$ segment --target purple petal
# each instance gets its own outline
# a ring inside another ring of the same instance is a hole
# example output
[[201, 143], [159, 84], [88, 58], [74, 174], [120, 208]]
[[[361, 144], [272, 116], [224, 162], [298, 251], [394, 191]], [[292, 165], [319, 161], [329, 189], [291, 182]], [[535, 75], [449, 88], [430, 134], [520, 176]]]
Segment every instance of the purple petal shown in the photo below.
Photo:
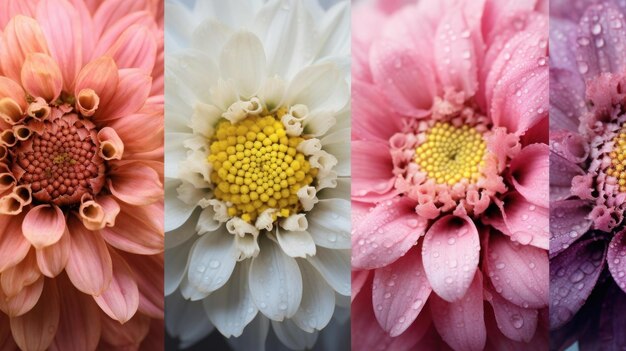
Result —
[[569, 20], [554, 18], [550, 18], [550, 68], [561, 68], [576, 71], [575, 47], [576, 37], [577, 23]]
[[550, 201], [556, 201], [563, 200], [571, 196], [572, 179], [576, 176], [584, 174], [583, 170], [577, 165], [567, 160], [553, 152], [550, 152], [550, 174], [549, 178], [550, 182]]
[[550, 260], [550, 328], [557, 328], [568, 322], [586, 301], [593, 289], [603, 268], [605, 257], [605, 243], [601, 241], [588, 240], [575, 243], [572, 247]]
[[577, 132], [579, 121], [578, 119], [586, 108], [584, 101], [585, 87], [584, 83], [578, 74], [563, 69], [551, 68], [550, 71], [550, 130], [568, 130], [573, 132]]
[[609, 245], [607, 253], [607, 259], [609, 270], [615, 281], [622, 290], [626, 292], [626, 230], [624, 230], [614, 236]]
[[551, 203], [550, 210], [550, 256], [552, 257], [569, 247], [584, 234], [588, 231], [592, 223], [587, 217], [591, 210], [589, 203], [583, 200], [564, 200]]
[[622, 291], [614, 287], [610, 287], [605, 296], [600, 317], [599, 330], [599, 335], [596, 337], [599, 339], [602, 350], [624, 350], [626, 347], [626, 318], [626, 300]]

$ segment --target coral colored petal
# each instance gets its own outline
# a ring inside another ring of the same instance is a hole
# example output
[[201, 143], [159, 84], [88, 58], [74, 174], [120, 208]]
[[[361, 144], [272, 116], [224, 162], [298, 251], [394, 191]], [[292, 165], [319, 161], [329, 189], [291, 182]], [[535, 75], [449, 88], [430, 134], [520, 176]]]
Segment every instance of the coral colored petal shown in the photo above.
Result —
[[115, 168], [111, 170], [107, 181], [112, 194], [119, 199], [131, 205], [146, 205], [154, 202], [162, 198], [163, 190], [158, 174], [151, 168], [138, 162], [131, 162], [129, 163], [117, 163]]
[[525, 245], [529, 244], [544, 249], [548, 249], [549, 243], [549, 212], [547, 208], [534, 205], [526, 200], [524, 197], [517, 193], [511, 193], [506, 196], [502, 202], [498, 204], [502, 213], [502, 217], [508, 230], [505, 233], [520, 243]]
[[163, 254], [149, 256], [141, 255], [135, 255], [122, 252], [121, 254], [133, 270], [135, 279], [139, 288], [139, 312], [154, 318], [163, 318], [164, 308], [164, 258]]
[[91, 297], [81, 293], [76, 290], [66, 276], [64, 276], [57, 280], [59, 291], [61, 291], [60, 298], [60, 308], [64, 312], [60, 314], [60, 322], [53, 342], [50, 346], [50, 351], [81, 350], [95, 350], [100, 339], [101, 326], [100, 319], [100, 310]]
[[65, 217], [61, 209], [55, 205], [39, 205], [29, 210], [24, 219], [22, 226], [23, 234], [30, 243], [37, 249], [41, 249], [54, 244], [58, 242], [66, 229]]
[[139, 69], [124, 69], [119, 71], [119, 82], [113, 91], [114, 93], [108, 105], [100, 103], [102, 107], [95, 115], [97, 121], [108, 121], [138, 112], [145, 104], [150, 92], [152, 78], [148, 75], [144, 73]]
[[108, 125], [115, 130], [123, 142], [124, 146], [124, 150], [130, 153], [139, 153], [152, 151], [163, 146], [163, 119], [161, 110], [161, 115], [144, 113], [130, 115], [111, 121]]
[[588, 201], [578, 200], [565, 200], [553, 202], [550, 207], [550, 256], [552, 257], [556, 255], [569, 247], [584, 234], [588, 231], [593, 222], [587, 217], [593, 209]]
[[[389, 118], [394, 112], [387, 110], [387, 104], [382, 97], [381, 93], [376, 86], [358, 81], [352, 82], [352, 98], [354, 102], [352, 106], [353, 110], [352, 131], [353, 138], [367, 140], [378, 140], [383, 142], [387, 142], [391, 136], [400, 131], [400, 118]], [[385, 124], [380, 122], [385, 120]]]
[[466, 293], [461, 300], [454, 302], [448, 302], [435, 295], [432, 296], [429, 303], [434, 324], [442, 339], [455, 350], [476, 351], [484, 350], [486, 340], [486, 330], [484, 318], [483, 297], [482, 274], [478, 271]]
[[151, 73], [155, 64], [157, 52], [157, 43], [152, 31], [148, 27], [141, 25], [134, 25], [127, 28], [105, 54], [113, 58], [120, 69], [127, 68], [136, 68], [140, 69], [145, 73]]
[[475, 48], [470, 32], [470, 28], [460, 7], [456, 7], [448, 10], [441, 21], [435, 35], [436, 40], [434, 45], [435, 53], [435, 59], [438, 75], [445, 89], [446, 88], [452, 88], [456, 91], [461, 91], [465, 92], [467, 98], [474, 96], [478, 88], [478, 78], [477, 74], [478, 66], [478, 55], [480, 48]]
[[58, 65], [48, 54], [35, 53], [29, 55], [24, 62], [21, 72], [21, 81], [26, 91], [35, 98], [40, 97], [49, 102], [56, 100], [59, 96], [63, 87], [63, 79], [62, 74]]
[[626, 231], [621, 231], [612, 238], [608, 248], [607, 255], [608, 268], [618, 286], [624, 291], [626, 291], [626, 237], [625, 239]]
[[[118, 85], [119, 79], [118, 69], [113, 59], [109, 57], [103, 56], [86, 64], [80, 71], [76, 79], [74, 93], [77, 97], [81, 90], [86, 89], [91, 89], [96, 93], [100, 100], [100, 106], [105, 106], [111, 103], [112, 98]], [[101, 109], [95, 112], [98, 114]]]
[[41, 297], [44, 285], [44, 277], [40, 275], [39, 279], [32, 284], [23, 288], [18, 294], [12, 297], [5, 297], [3, 293], [0, 290], [0, 297], [3, 298], [3, 302], [2, 310], [11, 317], [20, 316], [30, 311], [37, 303]]
[[110, 250], [113, 272], [111, 281], [107, 288], [98, 296], [94, 296], [94, 300], [107, 315], [123, 324], [132, 318], [135, 314], [139, 305], [139, 290], [130, 267], [126, 261], [118, 254], [114, 250]]
[[548, 258], [545, 250], [539, 249], [532, 246], [515, 243], [505, 236], [491, 233], [489, 242], [488, 251], [485, 256], [486, 270], [489, 274], [490, 279], [497, 292], [507, 300], [521, 307], [541, 308], [546, 306], [548, 302]]
[[4, 77], [0, 77], [0, 99], [5, 98], [9, 98], [16, 102], [21, 108], [22, 112], [26, 111], [28, 106], [24, 92], [24, 91], [20, 84], [8, 78]]
[[475, 225], [470, 218], [449, 215], [441, 218], [431, 225], [424, 238], [422, 253], [423, 265], [430, 284], [435, 293], [444, 300], [451, 302], [458, 301], [465, 295], [471, 284], [478, 266], [480, 246], [478, 231]]
[[376, 85], [387, 100], [392, 109], [403, 115], [419, 117], [426, 115], [433, 103], [433, 97], [438, 94], [433, 71], [424, 62], [418, 51], [398, 41], [382, 41], [373, 43], [370, 53], [370, 61], [373, 78]]
[[31, 244], [22, 236], [21, 224], [23, 220], [23, 215], [19, 215], [17, 216], [0, 216], [0, 272], [19, 263], [27, 254], [31, 246]]
[[48, 49], [45, 38], [37, 21], [32, 18], [19, 15], [11, 19], [4, 30], [4, 42], [5, 48], [11, 48], [11, 50], [5, 49], [0, 52], [0, 62], [4, 75], [15, 81], [21, 81], [21, 76], [22, 66], [29, 54], [36, 53], [48, 54]]
[[39, 279], [41, 275], [36, 264], [36, 258], [34, 250], [30, 250], [29, 253], [19, 264], [4, 271], [0, 277], [0, 281], [2, 289], [7, 297], [12, 297], [20, 292], [24, 287], [32, 284]]
[[55, 244], [36, 250], [37, 265], [42, 274], [53, 279], [64, 270], [69, 258], [71, 247], [69, 229], [66, 227], [62, 236]]
[[394, 196], [392, 190], [394, 182], [393, 165], [389, 148], [387, 143], [368, 141], [353, 141], [351, 145], [352, 151], [351, 165], [352, 173], [352, 198], [359, 201], [376, 202], [382, 199], [390, 198]]
[[59, 294], [56, 284], [53, 280], [46, 280], [44, 290], [42, 294], [46, 298], [41, 298], [32, 310], [21, 316], [11, 318], [10, 322], [13, 337], [20, 348], [24, 350], [46, 350], [52, 342], [55, 336], [60, 320]]
[[529, 342], [535, 334], [538, 322], [538, 313], [536, 309], [524, 308], [509, 302], [498, 293], [494, 291], [490, 291], [490, 297], [486, 298], [492, 305], [499, 330], [507, 337], [513, 340], [518, 341]]
[[129, 206], [124, 206], [124, 210], [119, 213], [116, 225], [110, 227], [106, 227], [100, 230], [103, 239], [110, 245], [124, 251], [137, 254], [153, 254], [160, 253], [163, 249], [164, 242], [163, 227], [157, 223], [153, 222], [148, 217], [150, 214], [145, 211], [133, 211], [133, 208]]
[[381, 327], [393, 337], [397, 336], [405, 332], [421, 312], [432, 290], [424, 271], [420, 248], [417, 247], [390, 265], [376, 270], [373, 282], [373, 298], [374, 312]]
[[352, 239], [352, 265], [354, 269], [369, 269], [383, 267], [393, 262], [402, 256], [417, 243], [418, 239], [425, 233], [427, 221], [415, 214], [413, 202], [404, 198], [399, 198], [380, 203], [359, 222], [354, 224]]
[[554, 329], [560, 327], [572, 319], [585, 302], [591, 293], [604, 267], [606, 245], [601, 241], [585, 240], [576, 243], [568, 249], [550, 260], [550, 328]]
[[66, 271], [71, 281], [78, 290], [90, 295], [99, 295], [107, 288], [112, 278], [112, 264], [111, 257], [105, 242], [100, 236], [93, 232], [86, 229], [78, 219], [72, 216], [68, 221], [68, 226], [71, 236], [71, 252], [66, 267]]
[[48, 43], [50, 43], [50, 52], [52, 57], [58, 63], [64, 81], [63, 85], [66, 91], [72, 91], [74, 82], [82, 65], [82, 43], [81, 20], [78, 12], [70, 2], [63, 0], [44, 0], [39, 2], [37, 8], [36, 17], [38, 22], [41, 26], [43, 33]]
[[549, 204], [549, 198], [548, 194], [549, 184], [549, 147], [545, 144], [532, 144], [524, 148], [511, 162], [509, 167], [512, 177], [512, 181], [516, 190], [530, 202], [536, 205], [547, 208]]
[[102, 336], [101, 340], [110, 345], [110, 351], [117, 350], [136, 349], [137, 345], [145, 338], [149, 331], [150, 327], [150, 318], [141, 314], [137, 314], [125, 324], [121, 324], [117, 321], [110, 318], [101, 312], [101, 320], [102, 330], [101, 334]]

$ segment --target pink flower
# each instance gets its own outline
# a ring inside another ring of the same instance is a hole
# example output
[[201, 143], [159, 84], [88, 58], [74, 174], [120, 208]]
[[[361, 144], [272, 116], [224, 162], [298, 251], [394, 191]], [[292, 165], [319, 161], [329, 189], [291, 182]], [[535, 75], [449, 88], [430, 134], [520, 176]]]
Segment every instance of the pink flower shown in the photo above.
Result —
[[353, 269], [352, 340], [354, 350], [391, 349], [438, 349], [473, 350], [530, 349], [547, 344], [548, 266], [548, 85], [547, 44], [548, 34], [547, 1], [504, 2], [503, 1], [426, 1], [405, 5], [400, 1], [364, 5], [355, 10], [353, 26], [353, 69], [352, 189], [353, 211], [352, 258]]
[[[139, 347], [148, 334], [162, 335], [163, 303], [163, 224], [162, 220], [163, 116], [163, 65], [162, 2], [113, 0], [83, 2], [61, 0], [21, 1], [1, 0], [0, 8], [0, 312], [0, 349], [45, 350], [101, 350]], [[144, 345], [153, 350], [156, 345]]]

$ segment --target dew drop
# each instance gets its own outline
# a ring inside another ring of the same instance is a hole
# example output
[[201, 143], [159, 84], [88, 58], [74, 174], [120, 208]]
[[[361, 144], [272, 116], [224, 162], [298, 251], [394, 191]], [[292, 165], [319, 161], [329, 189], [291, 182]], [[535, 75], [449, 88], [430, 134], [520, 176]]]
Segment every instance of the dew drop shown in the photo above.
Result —
[[211, 260], [209, 264], [209, 267], [213, 269], [217, 269], [220, 265], [220, 262], [216, 260]]

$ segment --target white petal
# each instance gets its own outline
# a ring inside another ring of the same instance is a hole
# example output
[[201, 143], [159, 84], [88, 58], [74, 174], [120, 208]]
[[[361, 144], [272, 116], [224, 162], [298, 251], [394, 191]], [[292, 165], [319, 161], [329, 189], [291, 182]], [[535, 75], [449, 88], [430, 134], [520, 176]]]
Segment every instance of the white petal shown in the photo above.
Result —
[[237, 337], [241, 335], [246, 325], [251, 322], [257, 313], [257, 309], [253, 302], [248, 284], [248, 279], [249, 261], [245, 261], [237, 265], [233, 272], [232, 277], [226, 285], [213, 293], [204, 300], [204, 307], [210, 320], [217, 329], [226, 337]]
[[[315, 25], [311, 16], [300, 1], [273, 1], [267, 3], [257, 14], [254, 25], [255, 32], [265, 44], [268, 65], [269, 75], [277, 75], [286, 79], [290, 79], [303, 67], [309, 64], [314, 59], [314, 37]], [[294, 5], [296, 8], [287, 8]]]
[[224, 46], [220, 58], [220, 70], [224, 77], [232, 79], [236, 82], [236, 86], [240, 96], [248, 98], [252, 97], [259, 89], [263, 80], [266, 75], [266, 61], [262, 43], [255, 35], [249, 32], [239, 32], [234, 34]]
[[298, 259], [303, 281], [303, 292], [301, 304], [299, 310], [291, 319], [303, 330], [310, 332], [314, 330], [322, 330], [329, 322], [333, 314], [335, 303], [335, 293], [318, 272], [305, 261]]
[[215, 219], [215, 212], [212, 206], [207, 206], [209, 207], [204, 208], [200, 214], [195, 228], [198, 233], [202, 234], [214, 231], [220, 227], [221, 223]]
[[351, 178], [338, 178], [336, 181], [337, 185], [333, 188], [325, 188], [321, 190], [318, 194], [319, 199], [344, 199], [349, 200], [350, 198], [351, 182]]
[[282, 230], [281, 228], [277, 228], [277, 238], [281, 248], [286, 254], [292, 257], [300, 257], [304, 258], [308, 255], [310, 256], [315, 255], [316, 249], [315, 244], [309, 233], [305, 231], [292, 231]]
[[309, 263], [313, 265], [324, 278], [329, 285], [337, 292], [342, 295], [347, 296], [351, 295], [350, 252], [347, 250], [334, 250], [318, 247], [316, 255], [307, 259]]
[[201, 300], [210, 295], [210, 292], [203, 291], [199, 290], [196, 286], [190, 283], [187, 274], [185, 274], [179, 285], [179, 289], [183, 297], [188, 300], [193, 301], [197, 301]]
[[319, 50], [318, 57], [335, 56], [346, 56], [350, 55], [350, 36], [351, 30], [350, 25], [350, 4], [347, 0], [336, 4], [323, 16], [320, 25], [320, 42], [322, 45]]
[[337, 130], [321, 139], [321, 141], [324, 150], [337, 158], [338, 162], [334, 169], [338, 174], [338, 176], [351, 176], [350, 169], [350, 142], [351, 130], [346, 128], [346, 129]]
[[272, 77], [267, 79], [266, 79], [263, 85], [258, 94], [260, 99], [265, 102], [267, 109], [270, 111], [279, 106], [283, 100], [285, 92], [286, 87], [286, 83], [282, 80], [277, 77]]
[[189, 24], [193, 23], [193, 17], [185, 6], [181, 3], [171, 2], [167, 1], [165, 5], [167, 16], [167, 27], [165, 33], [165, 44], [171, 52], [176, 51], [183, 47], [187, 46], [188, 42], [191, 37], [193, 26]]
[[181, 201], [178, 197], [177, 189], [181, 182], [177, 180], [166, 179], [165, 186], [165, 214], [166, 212], [164, 228], [165, 232], [169, 232], [178, 228], [186, 222], [191, 215], [196, 205], [190, 205]]
[[187, 139], [192, 137], [193, 135], [189, 133], [165, 133], [165, 160], [166, 164], [165, 171], [165, 177], [174, 179], [179, 177], [178, 176], [179, 163], [186, 158], [187, 150], [184, 146], [184, 141]]
[[221, 21], [214, 19], [206, 19], [199, 24], [193, 31], [191, 35], [191, 47], [204, 53], [214, 60], [219, 60], [219, 55], [224, 45], [233, 32], [231, 28], [221, 23]]
[[188, 276], [189, 282], [199, 290], [205, 292], [212, 292], [223, 286], [229, 279], [236, 263], [236, 255], [234, 243], [234, 237], [223, 230], [213, 232], [202, 235], [191, 250], [191, 257], [188, 272]]
[[198, 210], [189, 217], [185, 223], [174, 230], [165, 233], [165, 250], [170, 249], [182, 244], [187, 241], [191, 238], [197, 233], [195, 227], [198, 220]]
[[164, 278], [164, 293], [166, 297], [173, 293], [179, 286], [185, 275], [188, 265], [189, 259], [189, 255], [191, 248], [195, 242], [194, 240], [189, 240], [181, 245], [166, 250], [164, 254], [165, 258]]
[[258, 308], [264, 315], [273, 320], [281, 321], [294, 315], [299, 307], [302, 295], [302, 278], [296, 260], [288, 256], [273, 242], [265, 236], [259, 237], [260, 251], [259, 255], [252, 260], [252, 264], [250, 270], [249, 283], [253, 298]]
[[203, 16], [210, 15], [231, 27], [236, 28], [242, 27], [247, 25], [254, 20], [254, 15], [259, 9], [264, 2], [261, 0], [230, 0], [225, 2], [210, 0], [197, 0], [195, 3], [194, 12], [202, 15]]
[[207, 138], [211, 138], [214, 132], [214, 128], [217, 123], [222, 116], [223, 111], [215, 106], [208, 104], [201, 103], [197, 103], [194, 108], [194, 111], [191, 120], [190, 126], [196, 134], [201, 134]]
[[216, 83], [219, 73], [216, 63], [210, 57], [198, 50], [187, 49], [171, 55], [167, 55], [165, 69], [170, 74], [173, 79], [178, 81], [178, 86], [194, 96], [197, 100], [207, 103], [210, 99], [210, 88]]
[[350, 209], [351, 209], [350, 201], [342, 199], [325, 199], [318, 202], [311, 212], [306, 215], [309, 223], [309, 232], [317, 245], [328, 248], [347, 249], [351, 249], [351, 239], [350, 235], [351, 225]]
[[301, 329], [291, 320], [286, 320], [283, 322], [272, 321], [271, 323], [275, 334], [282, 343], [290, 349], [299, 350], [311, 349], [317, 339], [317, 332], [311, 333], [306, 332]]
[[235, 235], [235, 245], [237, 249], [238, 255], [238, 260], [243, 260], [247, 258], [251, 258], [257, 256], [260, 250], [258, 242], [258, 237], [250, 234], [242, 236]]
[[251, 350], [264, 351], [269, 329], [269, 319], [261, 314], [259, 312], [250, 324], [245, 328], [243, 334], [237, 338], [229, 338], [228, 342], [233, 349], [237, 351], [247, 351]]
[[323, 110], [318, 110], [310, 113], [307, 117], [303, 122], [304, 128], [304, 134], [309, 135], [315, 137], [319, 137], [324, 135], [336, 124], [336, 120], [334, 116], [335, 112], [331, 111]]
[[319, 64], [307, 67], [298, 73], [291, 82], [287, 90], [287, 104], [292, 105], [296, 103], [303, 104], [307, 106], [311, 112], [316, 111], [322, 111], [337, 112], [343, 108], [349, 101], [349, 88], [341, 72], [338, 67], [331, 63]]
[[178, 292], [165, 298], [166, 302], [165, 325], [169, 334], [174, 337], [180, 338], [181, 342], [181, 348], [185, 348], [195, 343], [210, 334], [214, 329], [209, 320], [200, 302], [194, 302], [185, 300]]

